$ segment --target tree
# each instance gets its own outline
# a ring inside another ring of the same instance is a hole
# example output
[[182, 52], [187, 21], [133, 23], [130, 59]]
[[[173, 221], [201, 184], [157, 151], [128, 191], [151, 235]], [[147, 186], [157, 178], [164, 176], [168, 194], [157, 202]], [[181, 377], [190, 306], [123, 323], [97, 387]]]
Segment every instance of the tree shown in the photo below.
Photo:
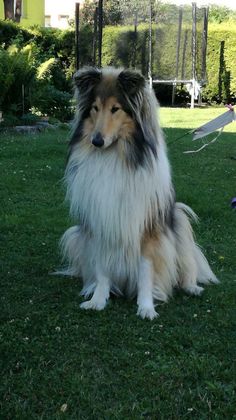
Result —
[[22, 6], [22, 0], [16, 0], [15, 7], [15, 11], [14, 8], [14, 0], [3, 0], [4, 4], [4, 13], [5, 19], [9, 19], [17, 22], [18, 23], [20, 22]]
[[16, 0], [15, 13], [15, 20], [18, 24], [20, 22], [22, 11], [22, 0]]
[[[152, 13], [154, 18], [157, 8], [160, 4], [159, 0], [105, 0], [103, 4], [103, 25], [118, 25], [123, 23], [128, 24], [134, 24], [136, 27], [138, 22], [144, 22], [149, 21], [150, 2], [152, 6]], [[97, 3], [96, 1], [92, 0], [85, 0], [81, 9], [82, 18], [82, 22], [91, 23], [94, 18], [94, 13]]]
[[14, 19], [14, 0], [3, 0], [4, 4], [4, 11], [5, 19], [15, 20]]
[[121, 23], [122, 21], [122, 11], [120, 5], [120, 1], [114, 0], [106, 0], [104, 4], [103, 11], [103, 19], [104, 25], [116, 25]]
[[[120, 23], [121, 23], [122, 18], [119, 1], [115, 0], [106, 0], [103, 5], [103, 21], [104, 25], [116, 25]], [[96, 6], [98, 5], [98, 3], [93, 1], [94, 0], [85, 0], [81, 9], [81, 15], [83, 24], [84, 23], [92, 23], [94, 19]]]
[[226, 7], [212, 5], [210, 8], [209, 15], [209, 21], [212, 22], [217, 23], [221, 23], [225, 21], [228, 21], [230, 17], [233, 17], [233, 12], [229, 9]]

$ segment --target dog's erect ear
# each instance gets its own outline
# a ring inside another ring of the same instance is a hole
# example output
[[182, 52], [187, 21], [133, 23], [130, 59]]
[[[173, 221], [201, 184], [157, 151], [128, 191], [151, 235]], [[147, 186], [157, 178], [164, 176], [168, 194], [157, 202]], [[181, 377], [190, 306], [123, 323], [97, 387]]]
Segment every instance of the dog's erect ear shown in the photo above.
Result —
[[127, 92], [128, 95], [133, 95], [139, 92], [145, 85], [145, 79], [142, 74], [134, 71], [128, 70], [123, 70], [119, 75], [117, 80], [118, 82], [118, 86], [120, 86], [121, 87], [123, 91]]
[[76, 72], [74, 76], [74, 82], [80, 93], [85, 93], [90, 91], [98, 84], [101, 79], [101, 72], [99, 69], [91, 67], [86, 67]]

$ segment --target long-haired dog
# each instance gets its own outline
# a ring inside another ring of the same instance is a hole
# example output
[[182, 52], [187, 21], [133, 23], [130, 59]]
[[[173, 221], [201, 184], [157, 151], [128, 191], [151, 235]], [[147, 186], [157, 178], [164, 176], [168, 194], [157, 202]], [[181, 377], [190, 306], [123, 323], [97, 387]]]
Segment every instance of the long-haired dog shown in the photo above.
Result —
[[81, 304], [81, 308], [101, 310], [105, 308], [111, 292], [137, 298], [138, 309], [137, 314], [144, 318], [154, 319], [157, 315], [154, 304], [156, 300], [166, 301], [176, 286], [193, 295], [199, 295], [204, 290], [197, 283], [216, 283], [217, 279], [211, 270], [207, 261], [194, 240], [189, 218], [196, 218], [195, 214], [188, 206], [176, 202], [164, 140], [157, 118], [157, 102], [154, 94], [141, 74], [133, 71], [109, 68], [102, 69], [85, 68], [75, 74], [75, 81], [78, 105], [74, 130], [70, 141], [68, 161], [65, 177], [71, 213], [77, 224], [66, 231], [61, 240], [64, 257], [69, 263], [65, 273], [74, 276], [81, 276], [83, 280], [82, 295], [90, 299]]

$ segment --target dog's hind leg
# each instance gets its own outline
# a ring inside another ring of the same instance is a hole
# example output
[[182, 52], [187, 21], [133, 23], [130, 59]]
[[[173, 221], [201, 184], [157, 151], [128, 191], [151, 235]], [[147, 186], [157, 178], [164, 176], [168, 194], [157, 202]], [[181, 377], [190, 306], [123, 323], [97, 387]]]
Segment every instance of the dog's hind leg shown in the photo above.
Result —
[[151, 320], [158, 316], [154, 306], [153, 299], [153, 275], [154, 277], [153, 269], [151, 261], [143, 257], [141, 257], [138, 276], [138, 284], [137, 299], [138, 309], [137, 314], [142, 318], [147, 318]]
[[89, 309], [102, 310], [104, 309], [109, 298], [110, 292], [110, 281], [108, 277], [100, 270], [97, 270], [96, 275], [96, 284], [95, 289], [93, 295], [91, 299], [82, 303], [80, 306], [83, 309]]

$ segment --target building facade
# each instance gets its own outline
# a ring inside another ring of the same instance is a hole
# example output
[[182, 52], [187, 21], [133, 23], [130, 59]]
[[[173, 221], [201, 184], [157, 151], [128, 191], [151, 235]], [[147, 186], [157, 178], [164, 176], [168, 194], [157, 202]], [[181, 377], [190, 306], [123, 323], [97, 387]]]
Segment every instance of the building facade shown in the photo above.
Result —
[[[81, 8], [85, 0], [22, 0], [22, 15], [20, 23], [22, 26], [29, 27], [35, 25], [64, 29], [68, 28], [70, 19], [74, 19], [75, 15], [75, 3], [79, 1]], [[197, 4], [197, 6], [215, 4], [219, 6], [225, 6], [231, 9], [236, 9], [236, 0], [194, 0]], [[191, 5], [193, 0], [163, 0], [163, 3], [173, 3], [177, 5], [182, 4], [187, 4]], [[0, 19], [4, 19], [4, 7], [3, 0], [0, 0]], [[14, 0], [15, 4], [16, 0]]]
[[70, 19], [74, 19], [75, 15], [75, 5], [78, 1], [82, 7], [83, 1], [84, 0], [45, 0], [45, 26], [50, 27], [64, 29], [68, 28]]

